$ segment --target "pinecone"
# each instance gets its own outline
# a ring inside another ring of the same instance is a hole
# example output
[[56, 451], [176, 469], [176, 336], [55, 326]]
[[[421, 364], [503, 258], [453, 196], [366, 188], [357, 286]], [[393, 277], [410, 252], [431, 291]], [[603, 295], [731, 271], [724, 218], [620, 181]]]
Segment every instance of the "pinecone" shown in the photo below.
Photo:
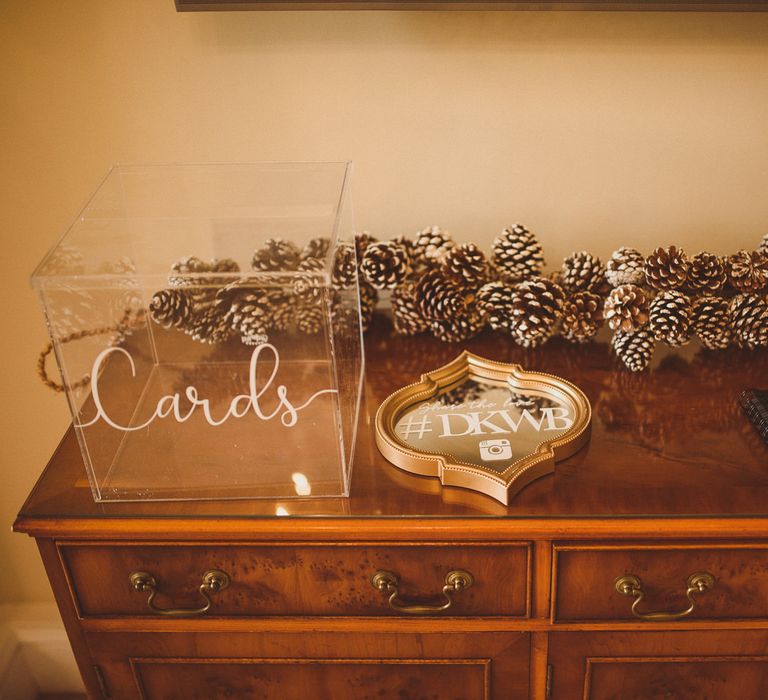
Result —
[[325, 237], [315, 237], [317, 238], [310, 239], [303, 248], [300, 255], [301, 260], [305, 260], [311, 258], [324, 258], [328, 253], [330, 246], [330, 239]]
[[605, 268], [598, 258], [585, 251], [573, 253], [563, 261], [560, 281], [564, 289], [570, 293], [582, 291], [596, 291], [604, 281]]
[[193, 340], [204, 343], [212, 344], [226, 341], [232, 334], [232, 328], [225, 318], [219, 313], [215, 305], [211, 304], [207, 308], [203, 313], [194, 315], [191, 319], [189, 325], [183, 328], [184, 332], [191, 336]]
[[486, 284], [478, 291], [475, 301], [476, 305], [485, 315], [490, 326], [495, 330], [509, 330], [513, 293], [514, 288], [502, 282], [494, 281]]
[[532, 277], [540, 273], [544, 265], [544, 259], [541, 246], [532, 233], [519, 223], [504, 229], [500, 236], [496, 238], [493, 244], [493, 261], [503, 274], [516, 281]]
[[659, 290], [677, 289], [683, 286], [687, 280], [690, 264], [684, 250], [672, 246], [666, 249], [660, 247], [656, 249], [647, 257], [644, 267], [645, 276], [647, 284], [654, 289]]
[[645, 327], [629, 333], [620, 330], [616, 332], [612, 340], [612, 347], [621, 361], [633, 372], [642, 371], [648, 367], [652, 359], [654, 348], [654, 339], [649, 329]]
[[299, 263], [298, 270], [302, 273], [295, 276], [293, 280], [293, 292], [302, 304], [309, 305], [319, 302], [322, 296], [324, 279], [323, 273], [325, 269], [325, 263], [323, 259], [314, 257], [310, 257], [303, 260]]
[[543, 343], [551, 336], [562, 313], [565, 300], [565, 295], [561, 287], [547, 278], [538, 276], [517, 284], [514, 288], [511, 301], [510, 331], [516, 342], [525, 347], [534, 347]]
[[155, 322], [166, 328], [176, 327], [181, 328], [188, 324], [192, 314], [192, 302], [189, 296], [182, 289], [172, 288], [158, 291], [153, 295], [149, 305], [150, 316]]
[[361, 282], [359, 286], [360, 300], [361, 326], [365, 332], [370, 326], [376, 306], [378, 302], [378, 292], [371, 286], [366, 283]]
[[446, 276], [440, 269], [433, 269], [422, 276], [416, 284], [415, 292], [417, 305], [424, 319], [429, 321], [440, 320], [446, 320], [463, 312], [466, 306], [466, 301], [461, 287], [455, 280]]
[[456, 245], [450, 233], [443, 230], [438, 226], [434, 225], [426, 228], [417, 233], [413, 243], [412, 260], [416, 269], [425, 270], [439, 266], [447, 254]]
[[301, 332], [308, 335], [316, 335], [322, 330], [324, 317], [323, 308], [320, 306], [307, 306], [301, 308], [298, 313], [297, 329]]
[[653, 299], [650, 305], [649, 314], [649, 328], [656, 340], [660, 340], [671, 346], [676, 347], [683, 345], [689, 341], [692, 310], [690, 298], [678, 290], [668, 290], [661, 293]]
[[765, 255], [768, 255], [768, 233], [762, 239], [759, 245], [757, 251]]
[[725, 261], [722, 257], [706, 252], [701, 252], [692, 258], [688, 280], [688, 286], [693, 290], [705, 293], [711, 293], [721, 290], [724, 286], [727, 280], [727, 275]]
[[270, 272], [275, 271], [296, 270], [300, 260], [301, 252], [297, 245], [291, 241], [282, 239], [273, 239], [271, 238], [266, 240], [263, 246], [254, 252], [252, 260], [252, 269], [256, 271], [265, 271]]
[[411, 268], [415, 271], [414, 267], [416, 259], [416, 254], [413, 240], [405, 235], [400, 235], [391, 240], [392, 242], [400, 246], [405, 250], [411, 265]]
[[760, 296], [740, 294], [730, 300], [729, 313], [732, 332], [739, 346], [750, 350], [755, 348], [768, 346], [768, 300]]
[[737, 291], [746, 294], [757, 294], [768, 284], [768, 256], [758, 251], [750, 251], [742, 250], [727, 258], [728, 277], [731, 284]]
[[172, 287], [189, 287], [188, 292], [194, 303], [199, 304], [212, 301], [218, 288], [228, 284], [232, 281], [231, 275], [222, 277], [210, 276], [201, 277], [192, 275], [198, 275], [202, 273], [215, 272], [228, 273], [239, 272], [240, 268], [236, 261], [228, 258], [222, 259], [213, 259], [207, 262], [195, 256], [189, 256], [181, 259], [174, 263], [171, 269], [173, 274], [167, 280]]
[[606, 265], [605, 277], [612, 287], [617, 287], [626, 284], [640, 285], [645, 283], [645, 274], [644, 270], [645, 258], [638, 250], [630, 247], [622, 247], [613, 252]]
[[367, 282], [377, 289], [393, 289], [405, 279], [410, 270], [410, 261], [404, 247], [390, 241], [370, 244], [365, 253], [360, 266], [361, 273]]
[[357, 265], [354, 246], [343, 244], [338, 247], [336, 251], [332, 276], [332, 282], [335, 287], [343, 289], [351, 287], [354, 285], [357, 279]]
[[692, 302], [691, 316], [693, 329], [705, 347], [709, 349], [722, 349], [728, 346], [731, 340], [731, 332], [729, 314], [729, 301], [720, 297], [708, 295], [697, 298]]
[[443, 269], [445, 273], [459, 279], [467, 288], [476, 289], [489, 280], [490, 267], [487, 259], [483, 252], [473, 243], [465, 243], [449, 250], [445, 256], [443, 263]]
[[365, 253], [369, 245], [378, 242], [378, 239], [373, 236], [367, 231], [363, 231], [363, 232], [355, 234], [355, 248], [357, 264], [359, 265], [362, 261], [365, 255]]
[[263, 335], [276, 325], [275, 318], [283, 307], [292, 307], [293, 303], [292, 295], [278, 283], [266, 286], [258, 279], [243, 279], [219, 290], [214, 307], [217, 316], [246, 342], [255, 336]]
[[648, 296], [642, 288], [633, 284], [624, 284], [613, 289], [604, 302], [604, 317], [610, 328], [616, 331], [620, 330], [626, 333], [634, 332], [648, 322]]
[[603, 324], [603, 301], [600, 296], [588, 291], [579, 291], [569, 297], [565, 302], [560, 331], [561, 335], [569, 341], [583, 343], [595, 335]]
[[430, 325], [423, 318], [416, 302], [415, 283], [407, 282], [398, 286], [392, 293], [391, 302], [394, 330], [401, 335], [414, 335], [426, 331]]
[[431, 321], [430, 328], [434, 336], [443, 342], [452, 343], [464, 341], [478, 334], [484, 328], [484, 322], [481, 313], [475, 308], [467, 308], [464, 312], [457, 314], [446, 320], [438, 321]]

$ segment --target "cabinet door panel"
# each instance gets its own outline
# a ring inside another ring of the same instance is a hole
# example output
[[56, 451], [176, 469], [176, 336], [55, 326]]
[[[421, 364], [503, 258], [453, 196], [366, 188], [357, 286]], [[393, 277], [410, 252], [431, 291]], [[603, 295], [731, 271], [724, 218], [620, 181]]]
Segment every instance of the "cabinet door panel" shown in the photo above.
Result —
[[549, 659], [552, 670], [552, 700], [570, 700], [577, 697], [586, 700], [673, 700], [764, 700], [768, 686], [768, 631], [726, 631], [721, 632], [565, 633], [552, 634]]
[[522, 633], [390, 633], [235, 633], [186, 631], [182, 633], [95, 633], [88, 636], [89, 647], [112, 700], [222, 700], [232, 698], [302, 700], [492, 700], [524, 700], [529, 696], [530, 636]]

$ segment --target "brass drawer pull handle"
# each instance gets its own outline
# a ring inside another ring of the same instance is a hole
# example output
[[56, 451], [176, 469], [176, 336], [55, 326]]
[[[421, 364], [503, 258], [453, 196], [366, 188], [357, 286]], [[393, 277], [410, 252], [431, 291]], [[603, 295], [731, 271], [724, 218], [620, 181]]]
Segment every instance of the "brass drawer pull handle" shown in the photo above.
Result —
[[452, 595], [470, 587], [474, 582], [473, 576], [469, 572], [462, 570], [453, 570], [446, 575], [442, 593], [445, 598], [445, 603], [433, 606], [425, 605], [408, 605], [398, 600], [399, 590], [398, 591], [399, 582], [396, 575], [388, 571], [380, 570], [375, 573], [371, 579], [372, 586], [388, 595], [388, 604], [390, 608], [400, 613], [416, 615], [430, 615], [447, 610], [453, 605]]
[[155, 606], [153, 601], [157, 592], [157, 584], [154, 576], [146, 572], [134, 572], [130, 574], [130, 583], [133, 589], [138, 592], [148, 592], [147, 605], [152, 613], [165, 616], [175, 617], [201, 615], [207, 612], [212, 606], [211, 594], [218, 592], [228, 587], [230, 579], [226, 573], [216, 570], [205, 571], [199, 591], [206, 602], [202, 607], [191, 609], [164, 609]]
[[685, 594], [689, 602], [689, 607], [679, 612], [653, 612], [643, 613], [637, 609], [645, 594], [642, 588], [641, 580], [635, 575], [627, 575], [617, 578], [615, 582], [615, 590], [623, 595], [636, 597], [630, 609], [634, 616], [642, 620], [653, 621], [672, 621], [684, 618], [693, 613], [696, 605], [694, 594], [708, 592], [715, 584], [715, 578], [707, 572], [698, 572], [691, 575], [687, 581], [687, 588]]

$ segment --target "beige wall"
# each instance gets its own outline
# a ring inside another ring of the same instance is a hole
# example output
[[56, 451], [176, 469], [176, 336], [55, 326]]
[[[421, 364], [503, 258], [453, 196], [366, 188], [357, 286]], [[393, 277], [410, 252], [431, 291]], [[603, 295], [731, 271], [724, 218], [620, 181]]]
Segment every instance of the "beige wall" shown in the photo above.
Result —
[[0, 233], [2, 237], [2, 373], [0, 543], [5, 579], [25, 584], [3, 589], [6, 599], [43, 599], [48, 593], [32, 542], [9, 533], [10, 523], [67, 423], [64, 398], [41, 387], [34, 374], [34, 360], [46, 334], [26, 277], [112, 162], [354, 159], [355, 163], [358, 224], [386, 237], [438, 222], [461, 237], [488, 243], [504, 224], [520, 220], [538, 233], [552, 263], [573, 249], [588, 248], [604, 256], [620, 245], [679, 244], [721, 252], [755, 244], [768, 228], [768, 15], [547, 13], [292, 13], [175, 14], [171, 0], [0, 0]]

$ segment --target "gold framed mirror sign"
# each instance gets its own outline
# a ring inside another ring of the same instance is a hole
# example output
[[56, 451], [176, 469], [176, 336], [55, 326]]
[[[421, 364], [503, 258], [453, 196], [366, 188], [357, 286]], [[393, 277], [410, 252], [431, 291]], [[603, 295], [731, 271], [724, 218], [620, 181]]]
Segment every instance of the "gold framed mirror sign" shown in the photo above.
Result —
[[438, 477], [443, 485], [464, 487], [485, 493], [506, 505], [525, 486], [537, 478], [554, 471], [555, 461], [571, 456], [589, 441], [591, 421], [591, 406], [585, 394], [572, 383], [550, 374], [525, 370], [519, 365], [491, 361], [466, 351], [444, 366], [422, 375], [420, 381], [400, 389], [385, 399], [376, 414], [376, 442], [385, 458], [405, 471], [424, 476]]

